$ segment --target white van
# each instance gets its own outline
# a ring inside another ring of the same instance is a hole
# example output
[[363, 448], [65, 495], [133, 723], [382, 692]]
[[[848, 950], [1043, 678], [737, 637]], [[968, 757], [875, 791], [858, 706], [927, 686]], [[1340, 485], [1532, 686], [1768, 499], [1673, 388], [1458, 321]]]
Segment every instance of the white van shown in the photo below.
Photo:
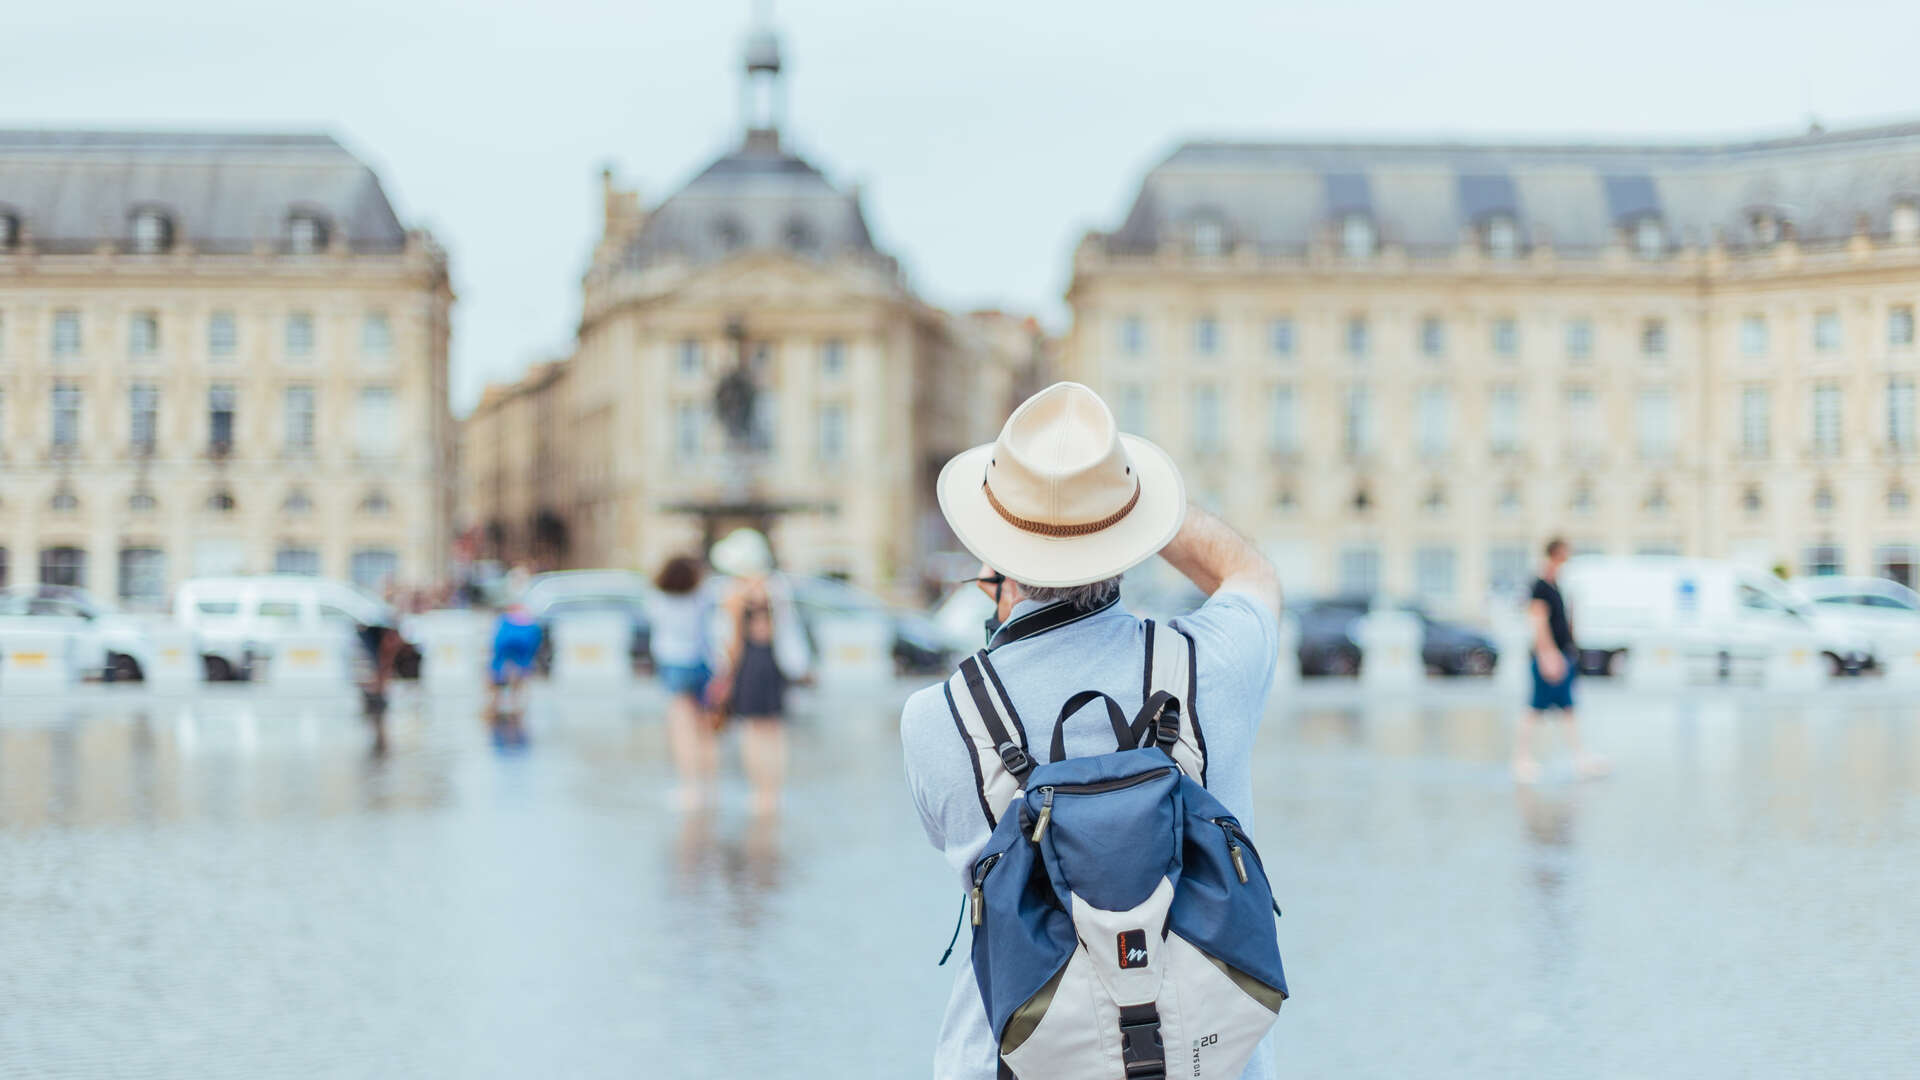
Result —
[[1579, 556], [1569, 560], [1561, 573], [1560, 582], [1581, 654], [1583, 670], [1604, 675], [1643, 638], [1654, 635], [1681, 640], [1690, 656], [1716, 662], [1722, 674], [1731, 674], [1734, 667], [1756, 672], [1779, 645], [1813, 636], [1835, 674], [1860, 670], [1871, 662], [1870, 647], [1849, 632], [1814, 619], [1811, 604], [1788, 585], [1764, 571], [1725, 561], [1668, 556]]
[[341, 582], [301, 575], [265, 575], [261, 576], [189, 579], [175, 593], [174, 620], [196, 633], [209, 681], [251, 677], [254, 663], [271, 655], [278, 640], [289, 633], [310, 634], [334, 629], [349, 637], [365, 626], [392, 624], [392, 614], [385, 604]]

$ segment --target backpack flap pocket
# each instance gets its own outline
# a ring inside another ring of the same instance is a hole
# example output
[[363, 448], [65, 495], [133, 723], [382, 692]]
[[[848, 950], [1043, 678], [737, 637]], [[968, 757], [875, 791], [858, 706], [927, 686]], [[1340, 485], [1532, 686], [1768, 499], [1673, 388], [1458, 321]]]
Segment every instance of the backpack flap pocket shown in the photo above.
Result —
[[[1181, 881], [1170, 911], [1170, 929], [1206, 954], [1284, 998], [1287, 990], [1278, 944], [1274, 900], [1264, 866], [1246, 833], [1224, 807], [1204, 791], [1189, 791]], [[1270, 1002], [1271, 995], [1254, 995]]]
[[972, 871], [973, 894], [968, 907], [974, 914], [971, 951], [974, 973], [989, 1020], [996, 1034], [1004, 1033], [1015, 1010], [1029, 1002], [1061, 974], [1078, 943], [1069, 917], [1054, 897], [1045, 870], [1040, 867], [1035, 845], [1028, 841], [1022, 827], [1031, 827], [1031, 820], [1010, 812], [1004, 817]]

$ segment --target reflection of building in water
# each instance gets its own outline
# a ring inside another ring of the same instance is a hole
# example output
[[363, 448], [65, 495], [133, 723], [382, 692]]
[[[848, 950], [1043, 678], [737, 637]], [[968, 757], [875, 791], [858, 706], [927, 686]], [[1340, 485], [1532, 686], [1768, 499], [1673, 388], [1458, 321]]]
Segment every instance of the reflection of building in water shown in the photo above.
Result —
[[0, 132], [0, 580], [73, 583], [138, 606], [159, 604], [171, 584], [192, 575], [273, 571], [321, 573], [373, 585], [386, 578], [433, 580], [442, 573], [451, 507], [451, 422], [446, 410], [449, 289], [446, 257], [424, 232], [404, 230], [371, 170], [327, 136]]
[[[735, 523], [771, 526], [776, 550], [791, 569], [844, 574], [871, 586], [913, 580], [928, 553], [949, 545], [932, 500], [932, 476], [953, 451], [990, 438], [1013, 401], [1030, 387], [1042, 342], [1032, 322], [991, 313], [955, 317], [918, 299], [901, 269], [873, 240], [857, 188], [841, 187], [791, 149], [781, 129], [781, 59], [779, 40], [764, 30], [748, 39], [746, 115], [740, 142], [663, 200], [650, 206], [605, 175], [604, 229], [585, 279], [578, 345], [566, 375], [493, 395], [556, 394], [569, 479], [552, 485], [470, 479], [466, 523], [512, 538], [541, 506], [494, 502], [489, 487], [529, 486], [556, 504], [571, 543], [567, 563], [651, 568]], [[469, 436], [468, 467], [482, 456], [475, 444], [525, 436]], [[739, 439], [721, 422], [728, 407], [741, 408]]]
[[1419, 594], [1441, 609], [1478, 610], [1489, 589], [1521, 585], [1545, 535], [1565, 531], [1582, 551], [1675, 552], [1789, 564], [1798, 572], [1882, 573], [1912, 581], [1916, 523], [1916, 305], [1920, 305], [1920, 123], [1717, 146], [1189, 143], [1149, 172], [1124, 223], [1086, 238], [1075, 255], [1066, 370], [1109, 396], [1125, 427], [1149, 434], [1179, 458], [1193, 492], [1257, 535], [1301, 586]]

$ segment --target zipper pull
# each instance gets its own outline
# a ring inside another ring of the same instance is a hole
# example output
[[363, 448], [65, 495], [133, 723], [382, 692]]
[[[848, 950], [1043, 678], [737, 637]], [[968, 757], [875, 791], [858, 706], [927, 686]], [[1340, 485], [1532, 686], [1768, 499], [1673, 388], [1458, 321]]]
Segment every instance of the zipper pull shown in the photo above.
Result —
[[1229, 838], [1228, 846], [1231, 860], [1239, 881], [1243, 885], [1248, 883], [1248, 877], [1243, 860], [1241, 847], [1236, 840]]
[[980, 884], [975, 884], [971, 891], [970, 899], [971, 921], [972, 926], [977, 927], [983, 925], [984, 909], [984, 898], [983, 889]]
[[1041, 789], [1042, 799], [1042, 804], [1031, 839], [1035, 843], [1040, 842], [1050, 821], [1054, 790], [1049, 786]]

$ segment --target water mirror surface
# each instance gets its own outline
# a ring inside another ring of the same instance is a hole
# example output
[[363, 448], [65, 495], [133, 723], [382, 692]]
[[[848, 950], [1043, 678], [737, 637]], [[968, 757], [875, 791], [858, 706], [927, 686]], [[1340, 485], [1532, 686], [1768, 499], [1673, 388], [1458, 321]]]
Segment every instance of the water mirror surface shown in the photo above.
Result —
[[[713, 814], [674, 813], [657, 696], [534, 698], [523, 745], [491, 738], [472, 699], [402, 695], [378, 746], [351, 702], [280, 701], [239, 691], [167, 703], [95, 689], [63, 700], [0, 700], [0, 1076], [418, 1076], [923, 1077], [952, 974], [936, 967], [961, 898], [915, 821], [902, 783], [895, 723], [905, 685], [867, 694], [811, 695], [794, 724], [792, 776], [783, 818], [766, 828], [744, 816], [737, 787]], [[1536, 788], [1516, 788], [1504, 768], [1515, 711], [1492, 687], [1435, 685], [1415, 697], [1371, 698], [1348, 686], [1312, 684], [1274, 703], [1256, 750], [1260, 845], [1286, 912], [1280, 935], [1295, 996], [1279, 1019], [1282, 1068], [1306, 1076], [1510, 1075], [1592, 1077], [1903, 1074], [1920, 1051], [1920, 956], [1912, 921], [1920, 883], [1920, 745], [1909, 700], [1869, 687], [1788, 700], [1734, 692], [1673, 701], [1594, 687], [1587, 710], [1591, 740], [1615, 759], [1612, 779], [1580, 784], [1554, 768]]]

